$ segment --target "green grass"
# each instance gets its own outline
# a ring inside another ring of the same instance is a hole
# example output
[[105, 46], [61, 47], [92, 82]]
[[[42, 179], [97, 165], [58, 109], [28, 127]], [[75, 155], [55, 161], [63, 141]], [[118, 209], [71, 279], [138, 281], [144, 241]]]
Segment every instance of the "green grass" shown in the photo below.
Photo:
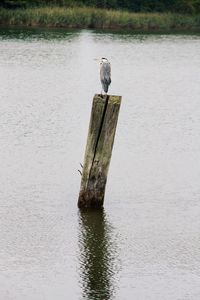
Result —
[[13, 10], [3, 9], [0, 10], [0, 25], [7, 25], [30, 26], [53, 27], [78, 28], [112, 29], [141, 30], [157, 31], [162, 30], [162, 31], [179, 30], [200, 30], [200, 15], [183, 15], [168, 13], [161, 14], [159, 13], [133, 13], [122, 11], [107, 10], [84, 7], [73, 7], [69, 8], [53, 7], [43, 7], [41, 8], [37, 8], [17, 9]]

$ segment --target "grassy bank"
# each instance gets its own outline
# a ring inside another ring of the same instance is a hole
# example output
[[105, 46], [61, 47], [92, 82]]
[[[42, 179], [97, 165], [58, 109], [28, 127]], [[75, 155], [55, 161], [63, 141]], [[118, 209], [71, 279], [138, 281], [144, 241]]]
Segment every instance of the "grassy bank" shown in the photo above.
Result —
[[56, 7], [53, 8], [47, 7], [37, 8], [17, 9], [13, 10], [3, 9], [0, 10], [0, 25], [7, 25], [30, 26], [54, 27], [77, 28], [115, 29], [138, 30], [146, 31], [144, 30], [160, 30], [164, 31], [177, 30], [200, 30], [200, 15], [183, 15], [168, 13], [164, 14], [154, 13], [134, 13], [110, 10], [106, 10], [93, 8], [83, 7], [64, 8]]

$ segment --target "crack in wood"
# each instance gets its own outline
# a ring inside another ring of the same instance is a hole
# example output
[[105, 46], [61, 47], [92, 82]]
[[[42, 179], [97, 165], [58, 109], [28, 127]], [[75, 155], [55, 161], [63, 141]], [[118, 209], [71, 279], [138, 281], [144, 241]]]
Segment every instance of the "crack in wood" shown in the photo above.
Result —
[[91, 177], [91, 174], [92, 170], [95, 160], [95, 158], [97, 150], [98, 144], [101, 134], [102, 130], [105, 117], [108, 104], [109, 95], [108, 97], [108, 95], [104, 95], [106, 96], [104, 109], [103, 112], [100, 125], [99, 130], [97, 137], [97, 139], [94, 150], [94, 155], [93, 157], [91, 166], [89, 174], [88, 181], [88, 183]]

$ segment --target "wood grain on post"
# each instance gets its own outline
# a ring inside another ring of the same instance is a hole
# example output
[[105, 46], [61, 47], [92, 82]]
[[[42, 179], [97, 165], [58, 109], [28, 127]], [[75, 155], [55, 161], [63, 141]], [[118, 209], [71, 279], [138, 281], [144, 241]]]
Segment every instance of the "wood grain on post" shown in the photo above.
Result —
[[121, 96], [106, 95], [104, 96], [96, 94], [94, 97], [88, 135], [84, 161], [82, 177], [78, 203], [78, 208], [94, 207], [98, 208], [103, 206], [106, 183], [107, 179], [107, 175], [109, 167], [112, 151], [114, 139], [117, 123], [118, 117], [121, 101]]

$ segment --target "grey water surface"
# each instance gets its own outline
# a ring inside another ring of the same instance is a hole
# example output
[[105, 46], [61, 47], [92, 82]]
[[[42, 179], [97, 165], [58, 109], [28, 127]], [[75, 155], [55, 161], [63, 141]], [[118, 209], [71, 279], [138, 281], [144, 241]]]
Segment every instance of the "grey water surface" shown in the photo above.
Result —
[[[0, 28], [0, 300], [64, 300], [69, 299], [106, 300], [110, 299], [123, 300], [200, 300], [200, 39], [200, 35], [123, 34], [86, 31], [7, 29]], [[99, 65], [94, 58], [107, 57], [112, 63], [112, 82], [109, 92], [123, 97], [107, 185], [104, 210], [96, 212], [79, 212], [77, 204], [80, 183], [79, 164], [83, 159], [93, 94], [100, 92]]]

